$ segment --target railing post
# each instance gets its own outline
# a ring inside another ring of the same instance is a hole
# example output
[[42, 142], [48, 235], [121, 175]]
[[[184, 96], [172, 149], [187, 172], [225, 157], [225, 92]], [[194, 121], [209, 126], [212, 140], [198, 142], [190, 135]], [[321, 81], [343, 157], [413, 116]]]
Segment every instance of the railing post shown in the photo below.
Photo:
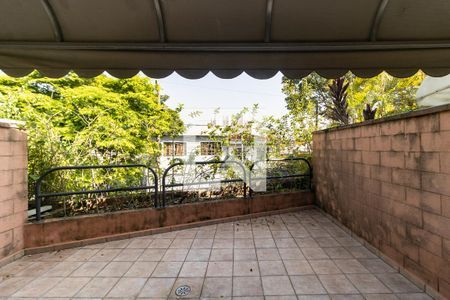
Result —
[[36, 183], [35, 190], [35, 202], [36, 216], [36, 220], [39, 221], [41, 220], [41, 196], [40, 198], [41, 190], [41, 183], [40, 178], [39, 178]]

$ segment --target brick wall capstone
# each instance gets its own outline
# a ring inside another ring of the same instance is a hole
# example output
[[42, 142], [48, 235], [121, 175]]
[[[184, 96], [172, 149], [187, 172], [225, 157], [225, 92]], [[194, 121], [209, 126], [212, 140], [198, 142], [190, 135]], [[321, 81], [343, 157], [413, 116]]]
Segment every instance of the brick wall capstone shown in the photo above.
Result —
[[313, 154], [314, 182], [317, 204], [408, 272], [422, 280], [425, 284], [446, 297], [450, 298], [450, 105], [446, 105], [392, 117], [344, 127], [315, 132], [313, 138]]

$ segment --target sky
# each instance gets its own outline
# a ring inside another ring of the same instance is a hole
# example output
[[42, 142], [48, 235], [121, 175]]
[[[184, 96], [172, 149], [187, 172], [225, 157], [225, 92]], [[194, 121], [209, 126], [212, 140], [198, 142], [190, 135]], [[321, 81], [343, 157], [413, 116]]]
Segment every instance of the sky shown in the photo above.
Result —
[[[281, 84], [282, 74], [280, 73], [270, 79], [264, 80], [255, 79], [244, 73], [233, 79], [221, 79], [210, 73], [203, 78], [194, 80], [186, 79], [175, 73], [166, 78], [157, 80], [162, 89], [162, 93], [170, 97], [166, 103], [169, 107], [174, 108], [181, 104], [185, 105], [181, 116], [185, 122], [199, 124], [197, 123], [205, 124], [210, 121], [215, 109], [220, 108], [221, 115], [229, 115], [238, 112], [245, 107], [252, 107], [255, 102], [259, 104], [259, 117], [271, 115], [278, 117], [282, 115], [287, 111], [285, 105], [284, 95], [281, 91]], [[198, 111], [202, 114], [193, 118], [188, 115], [194, 111]]]

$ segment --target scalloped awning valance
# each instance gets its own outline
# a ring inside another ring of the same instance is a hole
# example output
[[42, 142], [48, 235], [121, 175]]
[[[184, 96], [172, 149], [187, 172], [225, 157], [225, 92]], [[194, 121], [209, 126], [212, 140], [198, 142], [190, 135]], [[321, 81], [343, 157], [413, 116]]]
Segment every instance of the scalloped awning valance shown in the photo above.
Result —
[[153, 78], [166, 77], [174, 71], [187, 78], [201, 78], [210, 71], [222, 78], [232, 78], [244, 72], [256, 78], [269, 78], [279, 71], [291, 78], [300, 78], [314, 71], [327, 78], [335, 78], [349, 71], [360, 77], [371, 77], [384, 70], [397, 77], [410, 76], [420, 69], [431, 76], [442, 76], [450, 73], [450, 1], [446, 0], [313, 0], [64, 0], [0, 0], [0, 69], [11, 76], [23, 76], [36, 69], [51, 77], [61, 77], [71, 70], [84, 77], [93, 77], [105, 71], [116, 77], [130, 77], [141, 71]]

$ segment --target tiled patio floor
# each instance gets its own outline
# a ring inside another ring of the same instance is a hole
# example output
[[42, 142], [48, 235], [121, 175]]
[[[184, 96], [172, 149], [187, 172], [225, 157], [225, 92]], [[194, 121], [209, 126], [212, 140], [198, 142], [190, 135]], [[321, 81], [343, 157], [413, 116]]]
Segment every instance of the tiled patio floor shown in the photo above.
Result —
[[328, 219], [319, 210], [304, 210], [292, 213], [216, 225], [94, 245], [86, 247], [25, 257], [0, 269], [2, 279], [0, 285], [0, 297], [9, 298], [141, 298], [176, 298], [175, 288], [187, 284], [192, 290], [187, 298], [248, 299], [425, 299], [431, 299], [405, 278], [387, 265]]

